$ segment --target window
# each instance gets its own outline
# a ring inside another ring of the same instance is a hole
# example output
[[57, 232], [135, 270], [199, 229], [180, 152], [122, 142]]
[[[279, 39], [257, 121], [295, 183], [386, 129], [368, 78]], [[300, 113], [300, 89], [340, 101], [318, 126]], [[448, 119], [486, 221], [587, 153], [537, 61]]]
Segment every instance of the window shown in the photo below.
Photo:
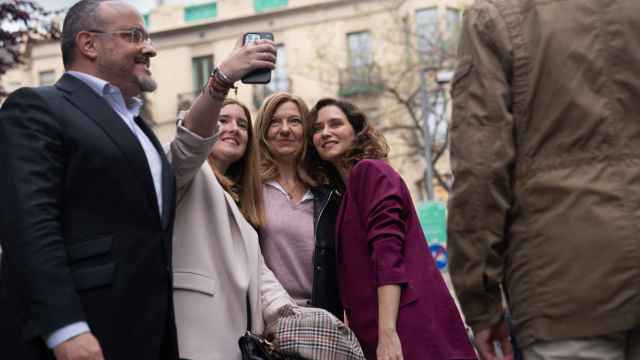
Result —
[[185, 7], [184, 14], [184, 18], [185, 22], [195, 21], [204, 19], [215, 18], [217, 15], [217, 2], [212, 2], [208, 3], [190, 6]]
[[418, 49], [423, 57], [431, 57], [438, 47], [438, 43], [440, 39], [440, 33], [438, 27], [438, 15], [437, 8], [433, 7], [416, 11], [416, 31], [418, 38]]
[[368, 30], [363, 32], [360, 32], [347, 34], [348, 60], [350, 68], [354, 69], [367, 67], [373, 64], [373, 54], [371, 34]]
[[193, 78], [194, 92], [199, 92], [202, 87], [204, 86], [207, 81], [210, 74], [213, 70], [213, 55], [208, 55], [206, 56], [196, 57], [192, 59]]
[[39, 81], [39, 85], [51, 85], [55, 83], [55, 71], [53, 70], [47, 70], [45, 71], [40, 71], [38, 77]]
[[347, 33], [347, 68], [341, 71], [339, 95], [344, 97], [349, 96], [372, 93], [381, 90], [382, 83], [375, 65], [372, 38], [371, 32], [367, 31]]
[[272, 73], [272, 78], [270, 83], [266, 85], [270, 93], [281, 91], [289, 91], [289, 82], [286, 70], [286, 62], [285, 49], [284, 45], [277, 45], [277, 60], [276, 67]]
[[288, 5], [288, 0], [254, 0], [254, 7], [256, 12], [263, 12], [286, 6]]

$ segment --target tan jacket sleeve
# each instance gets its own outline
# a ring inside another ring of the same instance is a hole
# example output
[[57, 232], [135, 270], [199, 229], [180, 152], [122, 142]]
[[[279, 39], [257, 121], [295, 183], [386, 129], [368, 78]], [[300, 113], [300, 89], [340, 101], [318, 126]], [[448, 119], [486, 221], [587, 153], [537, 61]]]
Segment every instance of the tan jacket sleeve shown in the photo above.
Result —
[[458, 64], [452, 85], [453, 110], [451, 136], [451, 157], [454, 181], [449, 203], [448, 247], [450, 258], [450, 274], [467, 323], [476, 331], [486, 328], [498, 322], [503, 314], [500, 285], [503, 279], [503, 268], [506, 244], [506, 229], [511, 203], [512, 168], [514, 163], [515, 150], [513, 118], [510, 109], [510, 97], [511, 47], [505, 23], [495, 8], [486, 1], [479, 0], [465, 13], [459, 47]]
[[206, 160], [211, 149], [217, 139], [217, 135], [207, 138], [203, 138], [192, 132], [182, 125], [180, 120], [176, 130], [175, 138], [168, 144], [163, 147], [168, 159], [172, 166], [176, 177], [177, 191], [177, 197], [179, 202], [195, 175]]

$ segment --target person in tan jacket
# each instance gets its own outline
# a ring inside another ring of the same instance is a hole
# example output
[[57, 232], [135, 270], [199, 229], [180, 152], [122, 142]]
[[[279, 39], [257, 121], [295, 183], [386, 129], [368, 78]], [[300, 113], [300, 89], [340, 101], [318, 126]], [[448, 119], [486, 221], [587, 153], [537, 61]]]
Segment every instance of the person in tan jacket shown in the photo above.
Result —
[[571, 1], [497, 0], [478, 0], [466, 11], [460, 40], [458, 64], [452, 85], [453, 108], [451, 157], [455, 179], [449, 205], [449, 229], [450, 273], [467, 322], [473, 328], [480, 353], [489, 360], [495, 356], [493, 341], [500, 342], [508, 358], [511, 349], [503, 313], [503, 292], [513, 318], [513, 334], [524, 351], [524, 359], [628, 359], [640, 357], [640, 234], [640, 1], [592, 0]]
[[[261, 184], [257, 176], [257, 157], [255, 139], [252, 134], [250, 113], [242, 103], [224, 98], [232, 84], [250, 70], [246, 65], [257, 59], [270, 59], [260, 67], [273, 67], [272, 42], [258, 43], [266, 49], [257, 53], [251, 51], [256, 45], [239, 48], [215, 70], [207, 87], [178, 126], [176, 137], [167, 148], [167, 154], [176, 174], [177, 190], [177, 205], [173, 241], [173, 275], [174, 299], [179, 353], [181, 358], [192, 360], [241, 360], [238, 340], [247, 329], [250, 318], [252, 333], [262, 334], [266, 325], [277, 319], [280, 308], [294, 303], [265, 264], [261, 254], [256, 231], [248, 219], [259, 226], [262, 202], [259, 197]], [[194, 124], [201, 123], [203, 118], [209, 119], [211, 136], [204, 138], [193, 130]], [[242, 210], [238, 207], [236, 200], [241, 200]]]

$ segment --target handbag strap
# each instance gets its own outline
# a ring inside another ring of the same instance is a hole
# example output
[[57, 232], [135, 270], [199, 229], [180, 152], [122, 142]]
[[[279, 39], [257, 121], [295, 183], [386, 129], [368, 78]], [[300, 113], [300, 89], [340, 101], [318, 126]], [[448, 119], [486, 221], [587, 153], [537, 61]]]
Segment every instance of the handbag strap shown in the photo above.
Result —
[[252, 325], [252, 318], [250, 301], [249, 297], [249, 293], [247, 291], [246, 299], [247, 317], [247, 331], [251, 331]]

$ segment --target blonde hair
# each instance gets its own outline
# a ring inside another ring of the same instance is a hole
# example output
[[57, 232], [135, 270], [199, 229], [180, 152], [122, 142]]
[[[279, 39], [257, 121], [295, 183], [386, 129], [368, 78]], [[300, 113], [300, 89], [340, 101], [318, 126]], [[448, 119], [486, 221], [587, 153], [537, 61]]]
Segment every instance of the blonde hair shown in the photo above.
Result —
[[304, 160], [308, 149], [307, 137], [309, 116], [309, 111], [307, 106], [301, 98], [295, 95], [284, 92], [277, 92], [265, 99], [256, 116], [255, 129], [258, 139], [258, 145], [260, 152], [260, 174], [263, 182], [275, 179], [279, 176], [279, 172], [276, 160], [273, 157], [269, 148], [267, 140], [267, 134], [274, 114], [281, 105], [287, 102], [291, 102], [296, 105], [300, 113], [303, 126], [303, 148], [296, 160], [297, 166], [297, 174], [300, 179], [309, 186], [314, 186], [315, 182], [310, 176]]
[[242, 157], [230, 165], [225, 174], [221, 174], [214, 165], [213, 159], [211, 153], [207, 159], [216, 177], [225, 190], [239, 203], [239, 208], [249, 223], [251, 223], [255, 228], [259, 228], [266, 223], [264, 212], [264, 204], [262, 190], [262, 183], [258, 171], [260, 161], [256, 137], [254, 135], [251, 124], [251, 115], [248, 108], [242, 103], [233, 99], [225, 99], [221, 107], [221, 111], [225, 106], [232, 105], [236, 105], [241, 107], [249, 123], [247, 128], [248, 136], [247, 147]]

